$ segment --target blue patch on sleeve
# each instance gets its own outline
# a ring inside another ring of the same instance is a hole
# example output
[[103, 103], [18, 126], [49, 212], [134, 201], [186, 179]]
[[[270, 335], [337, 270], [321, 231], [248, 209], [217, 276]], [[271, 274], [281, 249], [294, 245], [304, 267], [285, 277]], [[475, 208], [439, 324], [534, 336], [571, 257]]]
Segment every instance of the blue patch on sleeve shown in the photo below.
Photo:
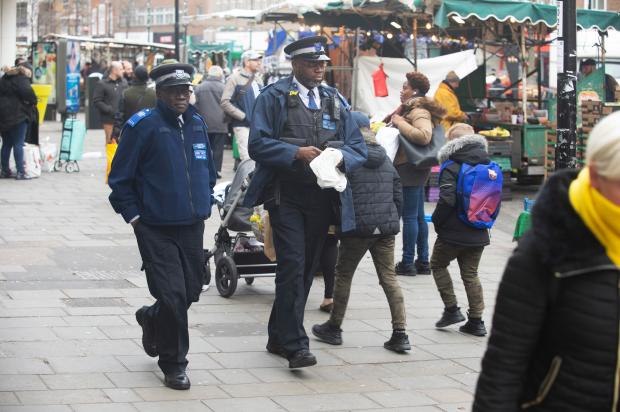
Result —
[[194, 158], [198, 160], [206, 160], [207, 158], [206, 144], [202, 143], [195, 143], [194, 145], [193, 143]]
[[127, 122], [127, 123], [130, 127], [134, 127], [142, 120], [148, 117], [152, 114], [152, 110], [150, 109], [144, 109], [134, 114]]

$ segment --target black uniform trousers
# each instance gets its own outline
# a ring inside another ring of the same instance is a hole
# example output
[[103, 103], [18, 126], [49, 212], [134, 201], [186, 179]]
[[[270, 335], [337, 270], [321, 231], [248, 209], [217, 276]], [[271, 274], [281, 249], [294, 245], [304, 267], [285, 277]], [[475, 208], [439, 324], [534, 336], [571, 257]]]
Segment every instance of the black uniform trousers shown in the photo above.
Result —
[[204, 262], [203, 237], [204, 229], [204, 220], [191, 225], [177, 226], [157, 226], [139, 222], [134, 229], [150, 293], [157, 300], [146, 312], [145, 320], [151, 323], [155, 331], [159, 356], [158, 364], [163, 372], [167, 374], [184, 371], [188, 363], [186, 358], [189, 348], [188, 321], [187, 312], [192, 302], [198, 301], [202, 288], [202, 274]]
[[290, 354], [309, 347], [309, 340], [303, 325], [305, 305], [320, 258], [329, 225], [333, 220], [333, 200], [337, 195], [334, 190], [323, 190], [316, 184], [300, 184], [296, 182], [281, 182], [279, 205], [269, 208], [269, 213], [277, 259], [277, 265], [275, 281], [275, 297], [268, 325], [269, 342], [281, 346]]

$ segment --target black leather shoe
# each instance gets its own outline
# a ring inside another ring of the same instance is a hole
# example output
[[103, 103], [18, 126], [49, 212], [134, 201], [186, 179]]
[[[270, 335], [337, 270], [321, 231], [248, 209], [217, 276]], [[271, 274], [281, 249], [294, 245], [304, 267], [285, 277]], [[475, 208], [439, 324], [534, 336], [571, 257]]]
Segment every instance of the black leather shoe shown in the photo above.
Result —
[[165, 374], [164, 381], [164, 385], [172, 389], [179, 390], [186, 390], [190, 389], [191, 384], [189, 379], [185, 372], [176, 372], [178, 373]]
[[322, 324], [316, 324], [312, 327], [312, 331], [313, 335], [323, 342], [333, 345], [342, 345], [342, 338], [341, 334], [342, 330], [341, 329], [331, 325], [329, 322], [326, 322]]
[[395, 266], [395, 271], [397, 275], [406, 276], [413, 276], [417, 275], [415, 266], [412, 264], [405, 264], [402, 262], [398, 262]]
[[420, 261], [416, 260], [415, 263], [416, 273], [419, 275], [430, 275], [431, 273], [431, 269], [430, 265], [428, 261]]
[[440, 319], [436, 324], [436, 328], [441, 328], [449, 326], [456, 323], [462, 322], [466, 319], [458, 307], [453, 308], [445, 308], [442, 315]]
[[384, 348], [396, 352], [401, 353], [412, 349], [409, 341], [408, 336], [404, 331], [400, 330], [394, 330], [391, 337], [388, 341], [384, 343]]
[[306, 367], [315, 365], [317, 362], [315, 357], [312, 353], [305, 349], [302, 349], [292, 354], [288, 357], [289, 363], [289, 368], [294, 369]]
[[458, 329], [462, 332], [476, 336], [481, 337], [485, 336], [487, 333], [484, 323], [481, 319], [469, 318], [467, 322]]
[[142, 328], [143, 333], [142, 336], [142, 342], [143, 348], [147, 355], [151, 357], [158, 357], [158, 350], [156, 342], [156, 338], [154, 329], [151, 324], [146, 317], [146, 312], [149, 306], [144, 306], [135, 312], [135, 316], [138, 323]]
[[284, 348], [277, 344], [273, 343], [270, 341], [267, 342], [266, 349], [267, 351], [272, 354], [283, 357], [283, 358], [288, 359], [288, 356], [287, 352]]

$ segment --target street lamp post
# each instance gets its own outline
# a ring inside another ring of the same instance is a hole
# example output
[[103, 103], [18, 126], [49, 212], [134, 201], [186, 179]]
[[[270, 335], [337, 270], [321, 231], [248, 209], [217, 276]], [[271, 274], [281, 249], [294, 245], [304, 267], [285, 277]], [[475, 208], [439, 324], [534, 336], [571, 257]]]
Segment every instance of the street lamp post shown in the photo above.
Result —
[[180, 35], [179, 14], [179, 0], [175, 0], [175, 57], [179, 62], [180, 60]]
[[577, 109], [576, 98], [576, 84], [577, 74], [576, 51], [576, 0], [557, 0], [558, 32], [557, 46], [558, 52], [557, 101], [557, 138], [555, 160], [555, 169], [575, 168], [577, 164], [576, 153], [576, 113]]

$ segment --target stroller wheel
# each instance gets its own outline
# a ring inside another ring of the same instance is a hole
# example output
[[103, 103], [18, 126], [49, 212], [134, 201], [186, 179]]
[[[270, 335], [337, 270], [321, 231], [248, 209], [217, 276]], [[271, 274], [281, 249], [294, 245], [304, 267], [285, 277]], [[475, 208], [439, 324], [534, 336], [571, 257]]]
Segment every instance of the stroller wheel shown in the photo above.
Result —
[[255, 278], [253, 277], [247, 277], [246, 276], [245, 281], [247, 285], [252, 285], [254, 281]]
[[217, 261], [215, 275], [216, 286], [221, 296], [227, 298], [233, 295], [237, 287], [238, 275], [236, 266], [232, 258], [228, 256], [224, 256]]

